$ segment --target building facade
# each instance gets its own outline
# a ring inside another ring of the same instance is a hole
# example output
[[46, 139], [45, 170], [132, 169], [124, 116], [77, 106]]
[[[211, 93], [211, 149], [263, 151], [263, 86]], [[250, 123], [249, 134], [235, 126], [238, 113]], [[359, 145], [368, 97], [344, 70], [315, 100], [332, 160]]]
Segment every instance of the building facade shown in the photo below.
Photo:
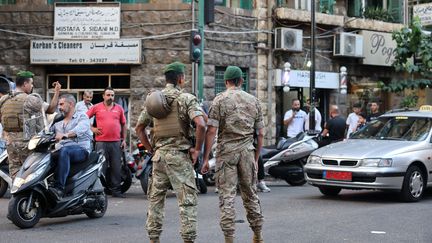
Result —
[[[0, 73], [13, 77], [20, 70], [30, 70], [35, 73], [35, 90], [48, 100], [53, 91], [51, 83], [58, 80], [62, 85], [62, 92], [73, 93], [80, 101], [84, 90], [90, 89], [95, 92], [93, 103], [101, 102], [103, 89], [109, 85], [116, 90], [117, 102], [126, 109], [131, 142], [136, 139], [133, 130], [145, 97], [150, 89], [161, 89], [164, 85], [163, 67], [173, 61], [180, 61], [187, 64], [187, 91], [194, 91], [196, 69], [189, 58], [190, 31], [197, 28], [198, 4], [188, 0], [123, 0], [119, 1], [87, 0], [62, 1], [46, 0], [8, 0], [0, 2], [0, 50]], [[237, 65], [243, 69], [245, 82], [242, 88], [261, 100], [266, 125], [265, 144], [274, 144], [279, 137], [286, 134], [282, 116], [291, 106], [291, 99], [298, 98], [304, 103], [309, 97], [309, 66], [311, 58], [311, 0], [215, 0], [215, 21], [205, 26], [204, 60], [203, 103], [207, 104], [220, 92], [224, 90], [223, 72], [228, 65]], [[328, 108], [330, 104], [338, 104], [345, 116], [350, 112], [350, 107], [359, 101], [367, 112], [370, 101], [379, 101], [382, 111], [397, 108], [406, 94], [385, 93], [381, 89], [380, 82], [387, 83], [405, 74], [396, 73], [391, 65], [396, 44], [391, 37], [392, 31], [397, 30], [408, 24], [416, 7], [431, 1], [315, 0], [316, 12], [315, 46], [316, 96], [324, 121], [328, 119]], [[340, 93], [340, 72], [342, 65], [347, 71], [347, 95]], [[430, 103], [432, 95], [427, 89], [413, 91], [420, 97], [419, 104]], [[283, 83], [284, 66], [287, 62], [291, 64], [288, 83]], [[284, 92], [285, 85], [290, 87], [289, 92]]]

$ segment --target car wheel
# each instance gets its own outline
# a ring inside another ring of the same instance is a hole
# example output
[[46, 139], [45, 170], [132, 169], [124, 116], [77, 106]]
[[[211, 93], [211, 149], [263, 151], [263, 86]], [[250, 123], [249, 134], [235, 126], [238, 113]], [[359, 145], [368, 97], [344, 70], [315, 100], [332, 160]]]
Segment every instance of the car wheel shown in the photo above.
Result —
[[424, 193], [425, 187], [425, 182], [423, 173], [418, 166], [410, 166], [407, 171], [403, 182], [401, 193], [402, 200], [408, 202], [414, 202], [419, 201], [422, 197]]
[[319, 189], [322, 194], [328, 196], [336, 196], [340, 193], [341, 189], [341, 188], [336, 187], [324, 186], [319, 186]]

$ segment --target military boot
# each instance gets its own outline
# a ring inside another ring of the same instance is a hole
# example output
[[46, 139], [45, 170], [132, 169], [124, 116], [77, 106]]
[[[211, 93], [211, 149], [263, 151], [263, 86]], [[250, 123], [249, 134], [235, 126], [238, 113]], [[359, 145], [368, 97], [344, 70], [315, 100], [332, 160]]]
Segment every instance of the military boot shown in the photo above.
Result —
[[152, 238], [154, 239], [150, 239], [150, 243], [160, 243], [159, 238]]
[[234, 243], [234, 237], [232, 236], [225, 236], [225, 243]]
[[254, 234], [253, 239], [253, 243], [264, 243], [263, 238], [261, 232], [262, 231], [255, 231]]

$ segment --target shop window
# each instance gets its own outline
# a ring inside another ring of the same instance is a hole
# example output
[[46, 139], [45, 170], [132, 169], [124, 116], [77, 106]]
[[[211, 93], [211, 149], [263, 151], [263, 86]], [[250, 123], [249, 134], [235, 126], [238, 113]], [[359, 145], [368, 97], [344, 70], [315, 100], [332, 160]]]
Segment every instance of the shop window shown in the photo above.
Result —
[[91, 89], [89, 88], [96, 89], [103, 89], [109, 86], [109, 77], [107, 76], [70, 76], [70, 84], [69, 88], [72, 89]]
[[[226, 69], [226, 67], [216, 67], [215, 70], [215, 95], [222, 92], [226, 90], [224, 78], [224, 73]], [[249, 73], [247, 68], [242, 68], [244, 82], [243, 80], [242, 89], [243, 90], [249, 93], [249, 77], [248, 73]]]
[[130, 76], [111, 76], [111, 87], [115, 89], [129, 89], [130, 87]]
[[[388, 22], [402, 23], [403, 19], [403, 10], [404, 0], [365, 0], [367, 1], [361, 0], [348, 0], [348, 16], [353, 17], [364, 17], [369, 19], [373, 19]], [[361, 3], [364, 2], [365, 6]]]

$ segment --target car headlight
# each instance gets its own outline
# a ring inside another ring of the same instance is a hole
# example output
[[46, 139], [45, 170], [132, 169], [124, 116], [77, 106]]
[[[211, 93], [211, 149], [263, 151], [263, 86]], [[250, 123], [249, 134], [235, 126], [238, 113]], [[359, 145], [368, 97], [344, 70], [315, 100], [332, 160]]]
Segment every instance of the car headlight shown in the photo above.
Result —
[[391, 167], [392, 165], [392, 159], [386, 158], [388, 159], [382, 158], [372, 158], [370, 159], [362, 159], [360, 164], [361, 166], [370, 167]]
[[314, 155], [310, 155], [308, 158], [307, 163], [310, 164], [321, 164], [321, 157], [319, 156]]

